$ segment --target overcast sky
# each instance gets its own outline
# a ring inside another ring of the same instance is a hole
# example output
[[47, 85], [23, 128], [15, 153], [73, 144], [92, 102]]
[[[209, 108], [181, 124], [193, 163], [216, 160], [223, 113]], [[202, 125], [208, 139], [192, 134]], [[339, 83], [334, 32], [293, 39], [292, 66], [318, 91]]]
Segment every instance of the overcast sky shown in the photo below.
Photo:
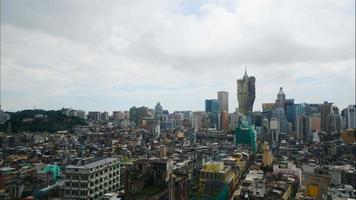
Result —
[[216, 98], [216, 93], [221, 90], [229, 92], [229, 110], [233, 111], [237, 105], [236, 79], [243, 77], [245, 65], [249, 74], [256, 77], [256, 98], [254, 109], [260, 111], [262, 102], [274, 102], [280, 86], [284, 88], [287, 98], [294, 98], [296, 102], [320, 103], [327, 100], [342, 108], [355, 102], [355, 0], [270, 0], [210, 1], [206, 0], [188, 1], [168, 1], [125, 0], [89, 1], [1, 0], [1, 75], [2, 109], [12, 111], [31, 108], [58, 109], [65, 107], [88, 110], [127, 110], [132, 106], [146, 106], [153, 107], [159, 100], [165, 110], [204, 110], [204, 99]]

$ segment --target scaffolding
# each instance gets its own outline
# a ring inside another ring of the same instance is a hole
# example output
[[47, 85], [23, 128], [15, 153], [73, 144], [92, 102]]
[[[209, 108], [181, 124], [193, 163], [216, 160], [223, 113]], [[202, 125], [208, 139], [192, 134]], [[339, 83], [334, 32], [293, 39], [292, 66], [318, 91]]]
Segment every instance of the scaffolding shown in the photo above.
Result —
[[243, 122], [239, 124], [239, 125], [236, 129], [235, 134], [235, 138], [236, 144], [245, 144], [251, 146], [253, 154], [256, 154], [257, 145], [256, 140], [256, 133], [253, 126], [249, 125], [247, 121], [243, 121]]
[[57, 182], [60, 177], [60, 175], [59, 175], [61, 170], [59, 166], [57, 165], [47, 165], [47, 166], [43, 168], [43, 172], [46, 173], [50, 173], [54, 176], [53, 177], [54, 182]]

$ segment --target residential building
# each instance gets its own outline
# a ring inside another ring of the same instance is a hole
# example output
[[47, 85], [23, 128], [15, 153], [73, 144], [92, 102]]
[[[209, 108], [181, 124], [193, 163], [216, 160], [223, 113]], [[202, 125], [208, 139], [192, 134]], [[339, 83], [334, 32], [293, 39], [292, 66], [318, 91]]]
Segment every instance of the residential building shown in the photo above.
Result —
[[115, 191], [119, 190], [120, 186], [120, 162], [119, 158], [107, 158], [99, 160], [93, 162], [82, 165], [69, 165], [66, 167], [64, 172], [65, 176], [65, 190], [64, 195], [65, 199], [89, 199], [91, 200], [98, 199], [106, 193]]

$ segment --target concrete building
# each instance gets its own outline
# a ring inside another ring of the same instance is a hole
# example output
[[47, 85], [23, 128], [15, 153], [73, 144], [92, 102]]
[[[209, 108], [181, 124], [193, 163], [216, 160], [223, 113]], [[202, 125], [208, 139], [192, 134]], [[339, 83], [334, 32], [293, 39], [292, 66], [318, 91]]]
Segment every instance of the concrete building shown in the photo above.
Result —
[[92, 111], [88, 112], [88, 120], [95, 121], [99, 121], [101, 117], [100, 112], [96, 111]]
[[306, 140], [308, 129], [308, 122], [307, 124], [308, 118], [306, 116], [302, 115], [297, 117], [295, 122], [296, 132], [296, 138], [302, 140]]
[[228, 108], [229, 104], [228, 101], [228, 92], [224, 91], [220, 91], [217, 93], [219, 106], [221, 112], [223, 111], [227, 111], [228, 113]]
[[343, 110], [343, 119], [345, 122], [345, 126], [347, 127], [344, 127], [348, 129], [352, 128], [356, 128], [356, 105], [349, 105], [348, 107]]
[[321, 124], [321, 131], [327, 132], [328, 130], [329, 119], [328, 118], [329, 114], [331, 114], [331, 111], [332, 103], [327, 102], [329, 101], [324, 101], [324, 103], [320, 105]]
[[98, 199], [106, 193], [116, 191], [120, 188], [120, 160], [117, 158], [105, 158], [97, 161], [82, 165], [69, 165], [66, 167], [64, 172], [65, 176], [65, 187], [64, 198], [67, 199]]
[[254, 76], [249, 77], [247, 74], [247, 72], [245, 69], [245, 73], [242, 79], [237, 80], [237, 95], [239, 107], [239, 112], [245, 115], [245, 116], [249, 113], [247, 112], [252, 112], [255, 99], [255, 82], [256, 80]]
[[228, 111], [222, 111], [220, 116], [221, 118], [221, 129], [225, 131], [228, 131], [229, 129], [229, 116], [227, 112]]
[[321, 118], [319, 113], [314, 113], [308, 117], [308, 131], [311, 132], [315, 132], [319, 133], [321, 130]]
[[101, 120], [104, 121], [108, 121], [109, 119], [109, 113], [106, 111], [105, 111], [101, 113], [100, 116]]

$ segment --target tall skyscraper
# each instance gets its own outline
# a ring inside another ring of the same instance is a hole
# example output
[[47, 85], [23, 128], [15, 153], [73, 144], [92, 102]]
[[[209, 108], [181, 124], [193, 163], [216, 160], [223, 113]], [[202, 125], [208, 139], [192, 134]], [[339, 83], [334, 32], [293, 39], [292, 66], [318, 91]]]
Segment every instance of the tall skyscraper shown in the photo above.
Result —
[[321, 131], [327, 132], [328, 130], [329, 121], [328, 117], [331, 113], [332, 109], [332, 103], [327, 102], [329, 101], [324, 101], [324, 103], [320, 105], [321, 122]]
[[242, 79], [237, 80], [237, 95], [239, 107], [239, 112], [247, 116], [248, 112], [252, 112], [253, 106], [255, 99], [255, 80], [256, 80], [254, 76], [249, 77], [247, 74], [247, 72], [245, 69], [245, 73]]
[[223, 111], [227, 111], [228, 114], [228, 92], [224, 91], [219, 91], [218, 93], [218, 97], [219, 107], [221, 112]]
[[352, 128], [356, 128], [356, 105], [349, 105], [348, 107], [343, 110], [343, 119], [345, 122], [346, 127], [344, 127], [348, 129]]
[[215, 113], [219, 112], [219, 101], [216, 99], [206, 99], [205, 102], [205, 112], [211, 112]]

